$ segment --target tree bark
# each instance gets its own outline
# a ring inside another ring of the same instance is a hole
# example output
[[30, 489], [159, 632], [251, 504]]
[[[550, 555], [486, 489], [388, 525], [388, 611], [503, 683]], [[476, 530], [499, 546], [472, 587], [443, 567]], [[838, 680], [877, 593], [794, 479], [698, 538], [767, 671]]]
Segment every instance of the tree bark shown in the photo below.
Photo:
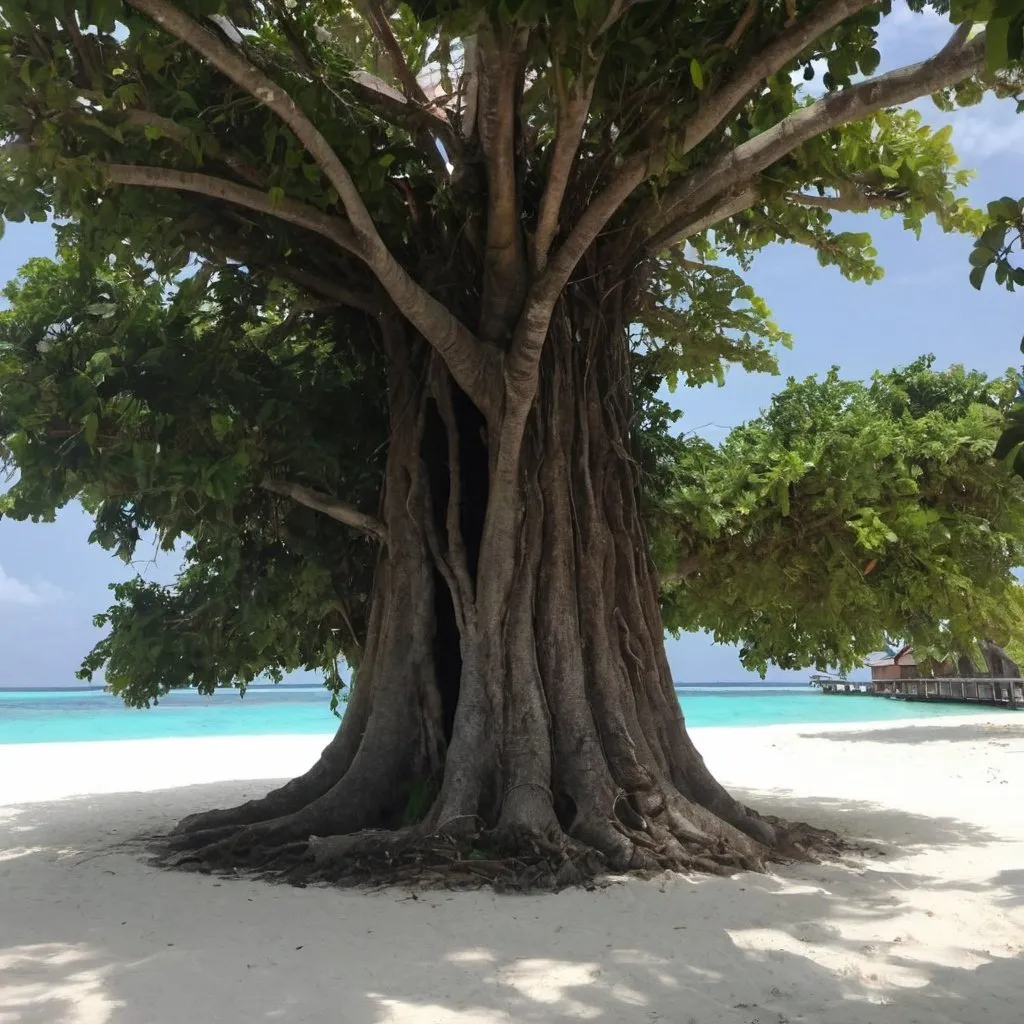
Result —
[[712, 777], [686, 730], [665, 654], [658, 595], [641, 509], [639, 470], [631, 455], [632, 411], [628, 320], [618, 299], [596, 282], [573, 285], [558, 304], [542, 354], [538, 394], [525, 414], [506, 395], [505, 416], [527, 416], [515, 450], [501, 450], [502, 438], [518, 435], [488, 426], [423, 344], [396, 323], [386, 330], [392, 427], [382, 515], [387, 535], [376, 577], [366, 650], [340, 730], [312, 771], [258, 801], [185, 820], [171, 841], [183, 861], [203, 867], [251, 865], [334, 879], [423, 877], [443, 868], [444, 877], [560, 886], [609, 870], [758, 868], [772, 855], [799, 853], [788, 830], [742, 806]]

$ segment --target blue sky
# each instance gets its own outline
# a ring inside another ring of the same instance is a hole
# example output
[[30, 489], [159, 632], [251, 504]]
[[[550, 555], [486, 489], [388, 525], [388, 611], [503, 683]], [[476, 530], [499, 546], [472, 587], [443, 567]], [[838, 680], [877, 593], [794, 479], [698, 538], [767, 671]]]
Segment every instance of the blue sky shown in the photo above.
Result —
[[[887, 273], [883, 281], [870, 287], [847, 283], [834, 270], [822, 270], [811, 253], [791, 246], [769, 249], [751, 274], [751, 283], [768, 299], [781, 326], [795, 335], [794, 349], [781, 353], [782, 378], [826, 372], [834, 363], [852, 378], [907, 362], [924, 353], [934, 353], [942, 366], [957, 362], [994, 374], [1016, 364], [1023, 325], [1021, 298], [990, 286], [978, 293], [967, 283], [969, 240], [928, 229], [919, 242], [896, 223], [865, 215], [853, 219], [854, 230], [871, 230]], [[176, 565], [167, 557], [128, 568], [87, 542], [91, 521], [77, 506], [64, 510], [54, 524], [22, 524], [0, 519], [0, 686], [70, 685], [81, 657], [100, 637], [90, 621], [110, 603], [106, 585], [137, 570], [154, 579], [172, 579]], [[979, 204], [1000, 196], [1021, 194], [1020, 162], [1024, 156], [1024, 117], [1015, 117], [1013, 104], [988, 100], [981, 106], [946, 116], [927, 102], [920, 106], [932, 124], [952, 123], [962, 163], [978, 173], [968, 195]], [[725, 387], [680, 392], [675, 396], [685, 414], [684, 426], [713, 438], [759, 412], [783, 380], [731, 371]], [[733, 649], [714, 645], [706, 637], [696, 635], [669, 641], [669, 660], [679, 682], [748, 679]], [[947, 38], [950, 28], [936, 16], [915, 16], [901, 8], [886, 23], [881, 49], [887, 68], [910, 63], [934, 52]], [[52, 236], [45, 225], [9, 225], [0, 244], [0, 280], [8, 280], [29, 257], [52, 254]], [[769, 678], [806, 678], [806, 674], [775, 671]]]

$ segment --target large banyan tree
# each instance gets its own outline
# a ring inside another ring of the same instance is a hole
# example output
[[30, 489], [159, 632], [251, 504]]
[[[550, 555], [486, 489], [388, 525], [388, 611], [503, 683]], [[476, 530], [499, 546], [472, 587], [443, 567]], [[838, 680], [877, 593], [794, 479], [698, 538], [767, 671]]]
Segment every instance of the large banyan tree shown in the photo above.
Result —
[[[988, 85], [1012, 86], [990, 69], [1014, 57], [1020, 24], [990, 3], [958, 3], [946, 44], [922, 63], [881, 72], [877, 44], [889, 3], [868, 0], [0, 0], [1, 201], [7, 219], [55, 219], [64, 263], [34, 265], [10, 292], [4, 321], [4, 448], [21, 478], [6, 499], [9, 514], [42, 517], [78, 497], [96, 515], [96, 539], [130, 558], [140, 537], [155, 528], [167, 547], [187, 537], [186, 567], [174, 588], [127, 583], [105, 620], [112, 629], [86, 664], [138, 704], [184, 684], [208, 689], [303, 665], [334, 672], [341, 656], [357, 667], [337, 736], [307, 774], [241, 807], [182, 822], [176, 842], [205, 864], [311, 851], [327, 872], [361, 857], [419, 858], [441, 838], [485, 864], [512, 852], [552, 868], [562, 881], [583, 871], [700, 865], [710, 870], [757, 864], [794, 848], [794, 832], [736, 801], [712, 776], [686, 732], [664, 652], [659, 567], [678, 577], [667, 600], [680, 625], [715, 626], [698, 612], [736, 579], [680, 515], [747, 552], [766, 587], [776, 551], [743, 534], [746, 503], [769, 502], [778, 516], [794, 518], [805, 470], [778, 448], [757, 476], [758, 494], [725, 474], [699, 472], [670, 431], [662, 383], [713, 381], [728, 363], [770, 369], [771, 345], [785, 338], [739, 275], [758, 252], [776, 241], [811, 246], [824, 266], [870, 281], [879, 273], [866, 235], [836, 229], [842, 212], [881, 211], [916, 229], [932, 215], [947, 230], [978, 230], [946, 133], [900, 105], [931, 94], [942, 107], [977, 100]], [[845, 441], [890, 472], [864, 473], [847, 490], [821, 476], [806, 493], [822, 561], [801, 561], [805, 580], [830, 560], [855, 567], [849, 582], [870, 595], [874, 574], [864, 554], [899, 540], [871, 501], [907, 502], [915, 486], [987, 460], [998, 417], [998, 386], [960, 375], [946, 388], [977, 429], [968, 444], [931, 418], [909, 463], [893, 424], [934, 412], [913, 410], [914, 386], [893, 384], [887, 441], [853, 429]], [[914, 527], [937, 555], [903, 565], [922, 599], [927, 575], [961, 567], [942, 508], [967, 517], [1021, 496], [1007, 474], [979, 468], [977, 485], [937, 486]], [[749, 660], [760, 665], [784, 648], [777, 631], [765, 647], [764, 614], [795, 624], [784, 580], [721, 628], [724, 639], [750, 639]], [[1012, 604], [1010, 569], [1020, 553], [996, 525], [971, 552], [978, 578], [995, 579], [1005, 601], [974, 608], [983, 619]], [[829, 637], [801, 646], [802, 663], [848, 657], [835, 603]], [[699, 495], [735, 494], [739, 511], [726, 523]], [[687, 478], [675, 505], [651, 490]], [[836, 395], [835, 416], [865, 408]]]

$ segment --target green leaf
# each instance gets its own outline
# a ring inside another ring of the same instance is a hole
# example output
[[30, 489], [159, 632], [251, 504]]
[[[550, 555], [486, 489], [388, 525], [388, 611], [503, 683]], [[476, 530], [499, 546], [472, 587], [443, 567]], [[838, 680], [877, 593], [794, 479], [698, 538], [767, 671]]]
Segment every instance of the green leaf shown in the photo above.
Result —
[[83, 418], [82, 422], [84, 439], [90, 447], [94, 447], [96, 442], [99, 426], [99, 421], [98, 416], [94, 413], [90, 413]]
[[972, 267], [985, 267], [992, 263], [996, 257], [995, 251], [980, 244], [974, 247], [969, 255], [969, 262]]
[[696, 89], [702, 90], [704, 86], [704, 73], [700, 61], [695, 57], [691, 59], [689, 67], [691, 80]]
[[986, 65], [990, 72], [998, 70], [1006, 66], [1010, 60], [1009, 50], [1010, 44], [1009, 36], [1011, 23], [1010, 18], [1000, 17], [989, 20], [986, 26], [985, 35]]
[[869, 76], [875, 73], [879, 66], [881, 61], [881, 54], [877, 49], [872, 47], [864, 51], [860, 56], [858, 63], [859, 70], [864, 76]]
[[219, 441], [224, 440], [231, 432], [233, 425], [233, 418], [230, 414], [222, 413], [213, 413], [211, 416], [211, 427], [215, 438]]
[[988, 203], [987, 210], [989, 217], [995, 220], [1007, 221], [1013, 223], [1019, 221], [1021, 214], [1021, 202], [1011, 197], [1003, 197], [998, 200]]

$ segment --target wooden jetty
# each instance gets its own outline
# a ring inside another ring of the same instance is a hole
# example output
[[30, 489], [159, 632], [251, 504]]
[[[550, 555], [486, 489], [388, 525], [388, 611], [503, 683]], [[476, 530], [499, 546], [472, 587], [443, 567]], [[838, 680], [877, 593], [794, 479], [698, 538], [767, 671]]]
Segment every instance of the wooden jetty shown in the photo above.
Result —
[[929, 661], [919, 666], [909, 646], [891, 655], [866, 662], [872, 673], [871, 682], [852, 682], [823, 675], [813, 676], [810, 682], [825, 694], [858, 694], [899, 700], [975, 704], [1004, 708], [1012, 710], [1024, 709], [1024, 684], [1018, 667], [996, 645], [985, 645], [994, 648], [985, 654], [999, 674], [982, 675], [972, 671], [959, 674], [965, 669], [974, 670], [973, 664], [964, 657], [956, 667], [950, 662]]
[[845, 694], [861, 694], [868, 695], [871, 691], [871, 684], [866, 682], [855, 682], [824, 675], [816, 675], [811, 677], [810, 684], [820, 689], [823, 693], [834, 694], [840, 693]]
[[858, 683], [829, 679], [814, 679], [811, 683], [827, 694], [858, 694], [910, 701], [948, 702], [986, 705], [1024, 711], [1024, 680], [1011, 678], [997, 679], [990, 677], [963, 678], [957, 677], [923, 677], [880, 680], [867, 683]]

